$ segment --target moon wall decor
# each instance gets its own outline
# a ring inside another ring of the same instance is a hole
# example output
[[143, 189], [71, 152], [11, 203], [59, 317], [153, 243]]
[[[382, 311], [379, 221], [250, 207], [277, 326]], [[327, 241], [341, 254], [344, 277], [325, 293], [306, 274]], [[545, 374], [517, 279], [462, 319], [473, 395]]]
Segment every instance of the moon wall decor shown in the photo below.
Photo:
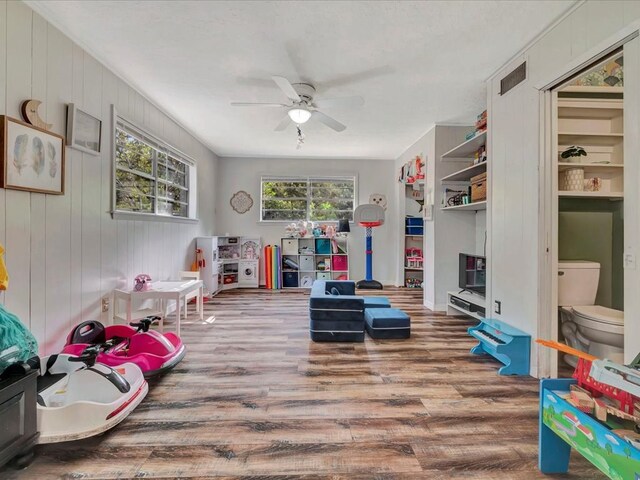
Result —
[[38, 100], [34, 99], [30, 99], [24, 101], [21, 106], [21, 111], [24, 121], [36, 127], [41, 128], [45, 130], [49, 130], [52, 128], [52, 124], [48, 124], [40, 117], [38, 113], [38, 109], [42, 102]]

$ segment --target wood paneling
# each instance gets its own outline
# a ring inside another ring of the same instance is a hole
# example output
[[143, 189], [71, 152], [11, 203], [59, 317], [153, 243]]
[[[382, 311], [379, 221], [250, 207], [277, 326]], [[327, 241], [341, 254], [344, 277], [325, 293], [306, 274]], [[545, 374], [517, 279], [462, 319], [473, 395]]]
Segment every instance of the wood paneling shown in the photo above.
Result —
[[[66, 162], [65, 195], [55, 196], [0, 189], [0, 243], [6, 247], [5, 257], [10, 276], [10, 290], [0, 294], [0, 300], [34, 332], [43, 354], [59, 351], [72, 324], [91, 318], [108, 318], [100, 312], [100, 299], [115, 287], [129, 285], [135, 275], [144, 272], [158, 279], [176, 278], [178, 273], [190, 264], [194, 236], [213, 234], [215, 155], [163, 113], [22, 2], [0, 0], [0, 113], [19, 118], [19, 106], [24, 99], [36, 98], [42, 101], [40, 113], [56, 133], [64, 134], [66, 129], [66, 104], [72, 103], [103, 120], [102, 155], [94, 156], [67, 148]], [[197, 160], [201, 225], [170, 224], [113, 220], [108, 212], [111, 207], [111, 106], [114, 102], [121, 112]]]
[[170, 373], [152, 383], [147, 399], [120, 425], [103, 436], [79, 442], [38, 447], [35, 463], [24, 472], [0, 471], [1, 478], [176, 478], [249, 479], [398, 479], [598, 479], [603, 477], [581, 457], [573, 457], [569, 476], [542, 476], [537, 469], [538, 382], [530, 377], [501, 377], [497, 373], [498, 364], [493, 359], [468, 353], [475, 342], [465, 331], [473, 323], [467, 319], [437, 315], [421, 307], [422, 291], [387, 289], [392, 305], [406, 310], [412, 316], [412, 334], [409, 340], [367, 340], [363, 343], [311, 343], [308, 332], [308, 292], [299, 291], [275, 292], [263, 290], [224, 291], [205, 306], [205, 322], [190, 316], [181, 329], [188, 350], [185, 359]]

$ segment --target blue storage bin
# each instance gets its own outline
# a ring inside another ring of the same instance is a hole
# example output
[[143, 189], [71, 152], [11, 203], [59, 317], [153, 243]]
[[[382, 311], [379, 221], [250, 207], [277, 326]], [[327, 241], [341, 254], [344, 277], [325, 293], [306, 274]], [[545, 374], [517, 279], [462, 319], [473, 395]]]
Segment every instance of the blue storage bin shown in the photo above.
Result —
[[283, 287], [287, 288], [294, 287], [298, 287], [298, 273], [296, 272], [284, 272], [283, 275]]
[[418, 226], [422, 227], [423, 225], [423, 218], [419, 217], [406, 217], [406, 225], [407, 227], [414, 226]]
[[406, 234], [411, 235], [423, 235], [423, 226], [407, 226], [406, 229]]

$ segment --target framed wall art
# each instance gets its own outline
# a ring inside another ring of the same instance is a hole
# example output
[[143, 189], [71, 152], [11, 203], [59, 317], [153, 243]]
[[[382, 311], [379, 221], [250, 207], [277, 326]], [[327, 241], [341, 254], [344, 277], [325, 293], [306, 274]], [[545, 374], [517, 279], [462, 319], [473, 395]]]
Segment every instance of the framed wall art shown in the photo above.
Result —
[[234, 211], [238, 213], [243, 214], [249, 211], [253, 205], [253, 200], [249, 193], [245, 191], [239, 191], [234, 194], [230, 200], [230, 204]]
[[101, 131], [102, 121], [78, 108], [73, 104], [69, 104], [67, 112], [67, 145], [77, 150], [94, 155], [99, 155], [101, 150]]
[[50, 194], [64, 194], [65, 142], [64, 137], [1, 114], [0, 119], [0, 127], [2, 131], [0, 137], [0, 156], [2, 172], [0, 183], [1, 188], [12, 189]]

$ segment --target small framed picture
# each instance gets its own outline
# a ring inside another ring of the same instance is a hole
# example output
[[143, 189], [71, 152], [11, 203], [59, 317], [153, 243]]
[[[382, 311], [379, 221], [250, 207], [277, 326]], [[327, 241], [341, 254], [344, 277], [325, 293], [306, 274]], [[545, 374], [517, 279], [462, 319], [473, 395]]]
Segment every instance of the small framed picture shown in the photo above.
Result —
[[49, 194], [64, 194], [65, 140], [62, 136], [3, 115], [0, 118], [0, 156], [2, 172], [0, 183], [1, 188], [21, 190]]
[[72, 148], [94, 155], [99, 155], [101, 150], [101, 120], [79, 109], [73, 104], [69, 104], [67, 112], [67, 135], [66, 144]]

